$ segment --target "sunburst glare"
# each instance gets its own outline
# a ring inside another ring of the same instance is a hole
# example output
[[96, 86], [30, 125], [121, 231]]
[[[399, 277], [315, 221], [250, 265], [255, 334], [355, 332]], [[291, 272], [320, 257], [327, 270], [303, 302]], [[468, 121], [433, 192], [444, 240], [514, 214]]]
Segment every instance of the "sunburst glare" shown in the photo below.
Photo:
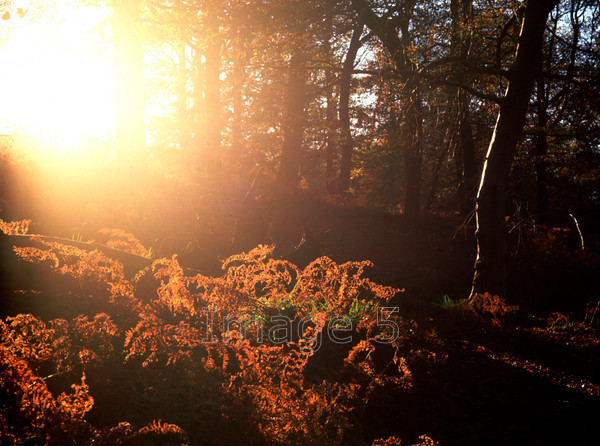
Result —
[[84, 156], [91, 155], [94, 147], [103, 147], [99, 142], [109, 139], [114, 131], [113, 73], [108, 19], [110, 12], [107, 8], [84, 6], [79, 2], [55, 1], [51, 2], [14, 2], [12, 13], [0, 22], [0, 58], [3, 62], [3, 68], [0, 74], [0, 82], [3, 87], [3, 96], [0, 102], [0, 123], [2, 133], [11, 135], [21, 145], [35, 150], [37, 154], [51, 157], [79, 155]]

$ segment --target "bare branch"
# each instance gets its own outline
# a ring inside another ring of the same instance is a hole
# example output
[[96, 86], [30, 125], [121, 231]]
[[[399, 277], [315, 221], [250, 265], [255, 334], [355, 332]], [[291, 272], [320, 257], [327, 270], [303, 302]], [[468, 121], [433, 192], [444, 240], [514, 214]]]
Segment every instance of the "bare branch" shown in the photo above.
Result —
[[495, 95], [482, 92], [466, 84], [456, 80], [436, 77], [424, 72], [408, 70], [353, 70], [353, 74], [363, 74], [375, 76], [379, 76], [385, 78], [396, 78], [419, 77], [424, 80], [425, 80], [431, 85], [444, 85], [456, 87], [468, 92], [474, 96], [487, 101], [502, 105], [503, 99]]
[[429, 70], [448, 63], [457, 63], [462, 65], [472, 71], [480, 73], [498, 76], [509, 77], [509, 70], [491, 67], [486, 64], [482, 65], [477, 61], [470, 60], [461, 56], [450, 56], [438, 59], [420, 67], [420, 70]]
[[427, 80], [433, 85], [442, 85], [453, 86], [461, 89], [469, 93], [478, 98], [495, 103], [499, 105], [503, 105], [504, 99], [495, 95], [482, 92], [468, 85], [458, 81], [451, 79], [445, 79], [432, 77]]

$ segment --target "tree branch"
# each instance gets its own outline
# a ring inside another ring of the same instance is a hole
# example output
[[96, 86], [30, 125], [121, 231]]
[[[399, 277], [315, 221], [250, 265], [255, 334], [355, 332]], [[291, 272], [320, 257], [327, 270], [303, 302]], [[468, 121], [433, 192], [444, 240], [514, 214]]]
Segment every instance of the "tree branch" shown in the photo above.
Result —
[[385, 18], [379, 17], [369, 6], [365, 0], [352, 0], [352, 4], [361, 21], [374, 33], [375, 33], [387, 49], [392, 58], [396, 67], [407, 66], [402, 44], [397, 34]]
[[419, 70], [429, 70], [448, 63], [457, 63], [462, 65], [472, 71], [480, 73], [504, 77], [508, 78], [510, 73], [509, 70], [480, 65], [477, 61], [470, 60], [461, 56], [448, 56], [436, 60], [422, 66]]
[[442, 85], [453, 86], [461, 89], [467, 92], [480, 99], [492, 102], [502, 106], [504, 99], [495, 95], [482, 92], [468, 85], [456, 80], [450, 79], [446, 79], [431, 77], [428, 78], [430, 84], [435, 85]]
[[496, 55], [495, 53], [496, 64], [498, 67], [501, 66], [502, 45], [507, 34], [510, 28], [516, 19], [516, 14], [513, 14], [509, 19], [504, 25], [501, 31], [496, 47]]
[[373, 70], [353, 70], [353, 74], [363, 74], [375, 76], [380, 76], [385, 78], [412, 77], [419, 77], [427, 81], [431, 85], [444, 85], [456, 87], [468, 92], [474, 96], [487, 101], [502, 105], [504, 99], [495, 95], [482, 92], [466, 84], [456, 80], [436, 77], [424, 72], [409, 70], [383, 70], [379, 71]]

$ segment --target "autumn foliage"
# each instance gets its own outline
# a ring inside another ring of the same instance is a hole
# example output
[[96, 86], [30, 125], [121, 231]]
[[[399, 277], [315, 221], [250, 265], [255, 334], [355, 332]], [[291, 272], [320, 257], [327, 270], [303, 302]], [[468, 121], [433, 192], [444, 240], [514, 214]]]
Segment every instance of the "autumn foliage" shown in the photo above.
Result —
[[[414, 322], [404, 320], [387, 303], [400, 291], [373, 283], [363, 275], [370, 262], [350, 262], [340, 265], [323, 256], [302, 269], [272, 256], [272, 247], [264, 245], [224, 260], [222, 277], [209, 277], [184, 270], [175, 257], [158, 259], [133, 277], [125, 277], [123, 265], [101, 253], [42, 241], [40, 247], [13, 248], [19, 259], [54, 277], [64, 288], [64, 304], [83, 314], [73, 318], [44, 320], [43, 315], [21, 314], [0, 321], [0, 401], [0, 430], [8, 445], [33, 440], [43, 444], [143, 444], [160, 439], [177, 444], [195, 443], [212, 431], [211, 445], [230, 440], [235, 431], [251, 444], [344, 444], [361, 410], [379, 389], [395, 388], [409, 393], [412, 385], [411, 365], [437, 360], [434, 352], [412, 349], [410, 341], [422, 336], [435, 345], [431, 334], [422, 334]], [[140, 243], [120, 233], [118, 247], [141, 253]], [[388, 439], [375, 444], [397, 444]], [[42, 298], [47, 289], [37, 290]], [[90, 307], [104, 310], [90, 313]]]

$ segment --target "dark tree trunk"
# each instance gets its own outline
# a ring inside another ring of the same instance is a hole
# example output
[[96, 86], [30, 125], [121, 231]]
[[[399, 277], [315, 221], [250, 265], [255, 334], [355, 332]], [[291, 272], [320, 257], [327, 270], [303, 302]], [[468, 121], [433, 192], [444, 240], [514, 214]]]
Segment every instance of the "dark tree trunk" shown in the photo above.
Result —
[[[470, 99], [464, 91], [458, 90], [452, 100], [456, 101], [457, 120], [455, 128], [458, 143], [455, 152], [455, 159], [458, 170], [458, 186], [457, 191], [458, 195], [459, 209], [462, 214], [468, 214], [474, 210], [476, 193], [477, 170], [475, 156], [475, 146], [471, 124]], [[453, 56], [468, 57], [471, 46], [471, 35], [466, 29], [472, 18], [472, 0], [451, 0], [452, 27], [451, 46]], [[465, 83], [465, 75], [460, 72], [452, 77], [460, 83]]]
[[326, 183], [327, 191], [331, 193], [334, 192], [334, 185], [333, 180], [335, 176], [335, 170], [334, 161], [336, 149], [336, 144], [335, 131], [336, 125], [335, 114], [335, 102], [334, 97], [331, 71], [329, 69], [326, 75], [327, 90], [326, 93], [326, 136], [325, 147]]
[[349, 189], [352, 164], [353, 140], [351, 131], [349, 107], [350, 95], [351, 89], [352, 73], [357, 53], [361, 45], [360, 38], [362, 34], [364, 26], [362, 23], [357, 23], [354, 29], [349, 47], [343, 65], [340, 80], [340, 93], [339, 118], [342, 136], [341, 158], [339, 175], [337, 188], [339, 192], [343, 192]]
[[[408, 131], [404, 140], [409, 141], [409, 145], [405, 147], [405, 161], [406, 193], [404, 203], [404, 214], [408, 222], [415, 224], [420, 216], [421, 210], [422, 165], [423, 159], [423, 122], [422, 103], [420, 87], [420, 81], [417, 77], [408, 80], [404, 88], [407, 94], [404, 116], [404, 120]], [[394, 63], [397, 69], [407, 68], [416, 69], [414, 62], [406, 56], [406, 49], [413, 45], [409, 24], [412, 14], [412, 9], [417, 1], [407, 0], [405, 7], [410, 8], [400, 22], [402, 57], [398, 55], [393, 56]]]
[[284, 139], [282, 149], [279, 176], [280, 182], [290, 185], [296, 185], [298, 182], [298, 177], [301, 158], [304, 126], [304, 112], [306, 89], [306, 82], [307, 72], [304, 57], [298, 49], [295, 49], [290, 60], [286, 98], [286, 108], [283, 126]]
[[[336, 148], [336, 130], [337, 126], [336, 113], [336, 103], [334, 97], [334, 74], [330, 68], [325, 68], [325, 75], [326, 121], [325, 150], [325, 180], [327, 192], [334, 193], [334, 187], [335, 167], [334, 163]], [[328, 16], [326, 20], [324, 47], [325, 57], [328, 62], [333, 60], [333, 55], [330, 40], [333, 30], [332, 16]]]
[[140, 165], [139, 157], [145, 149], [145, 107], [143, 73], [143, 51], [140, 38], [137, 31], [141, 21], [139, 0], [114, 0], [113, 5], [113, 18], [112, 22], [114, 53], [115, 99], [116, 126], [115, 130], [117, 151], [121, 158], [126, 164], [126, 168], [132, 168]]
[[439, 153], [433, 172], [430, 191], [423, 208], [424, 213], [429, 213], [433, 204], [437, 193], [443, 165], [451, 149], [455, 144], [454, 138], [455, 140], [454, 130], [450, 129], [446, 136], [442, 139], [447, 141], [444, 145], [444, 149]]
[[458, 149], [460, 158], [461, 170], [461, 176], [459, 186], [459, 198], [460, 196], [459, 208], [461, 213], [466, 215], [470, 213], [474, 210], [477, 187], [477, 171], [475, 151], [475, 145], [471, 123], [471, 118], [468, 101], [463, 96], [462, 91], [459, 95], [459, 103], [461, 109], [459, 127], [458, 131], [459, 135], [459, 144]]
[[535, 137], [535, 163], [536, 185], [536, 212], [539, 214], [545, 214], [549, 208], [549, 200], [547, 186], [547, 159], [548, 145], [546, 129], [548, 123], [546, 95], [545, 88], [545, 84], [543, 79], [539, 79], [537, 86], [537, 94], [538, 98], [537, 105], [538, 125], [539, 129]]
[[420, 215], [421, 201], [422, 168], [423, 150], [423, 138], [421, 96], [415, 86], [415, 91], [410, 95], [404, 119], [407, 126], [407, 131], [404, 139], [409, 142], [404, 146], [405, 160], [405, 186], [404, 209], [403, 213], [409, 222], [415, 222]]
[[501, 105], [493, 135], [489, 146], [477, 199], [476, 211], [477, 219], [477, 256], [471, 298], [478, 293], [487, 292], [501, 296], [505, 296], [507, 271], [507, 237], [505, 219], [510, 168], [514, 157], [514, 152], [523, 128], [533, 85], [541, 54], [545, 25], [550, 11], [559, 0], [528, 0], [526, 6], [517, 49], [515, 61], [512, 67], [507, 89]]

